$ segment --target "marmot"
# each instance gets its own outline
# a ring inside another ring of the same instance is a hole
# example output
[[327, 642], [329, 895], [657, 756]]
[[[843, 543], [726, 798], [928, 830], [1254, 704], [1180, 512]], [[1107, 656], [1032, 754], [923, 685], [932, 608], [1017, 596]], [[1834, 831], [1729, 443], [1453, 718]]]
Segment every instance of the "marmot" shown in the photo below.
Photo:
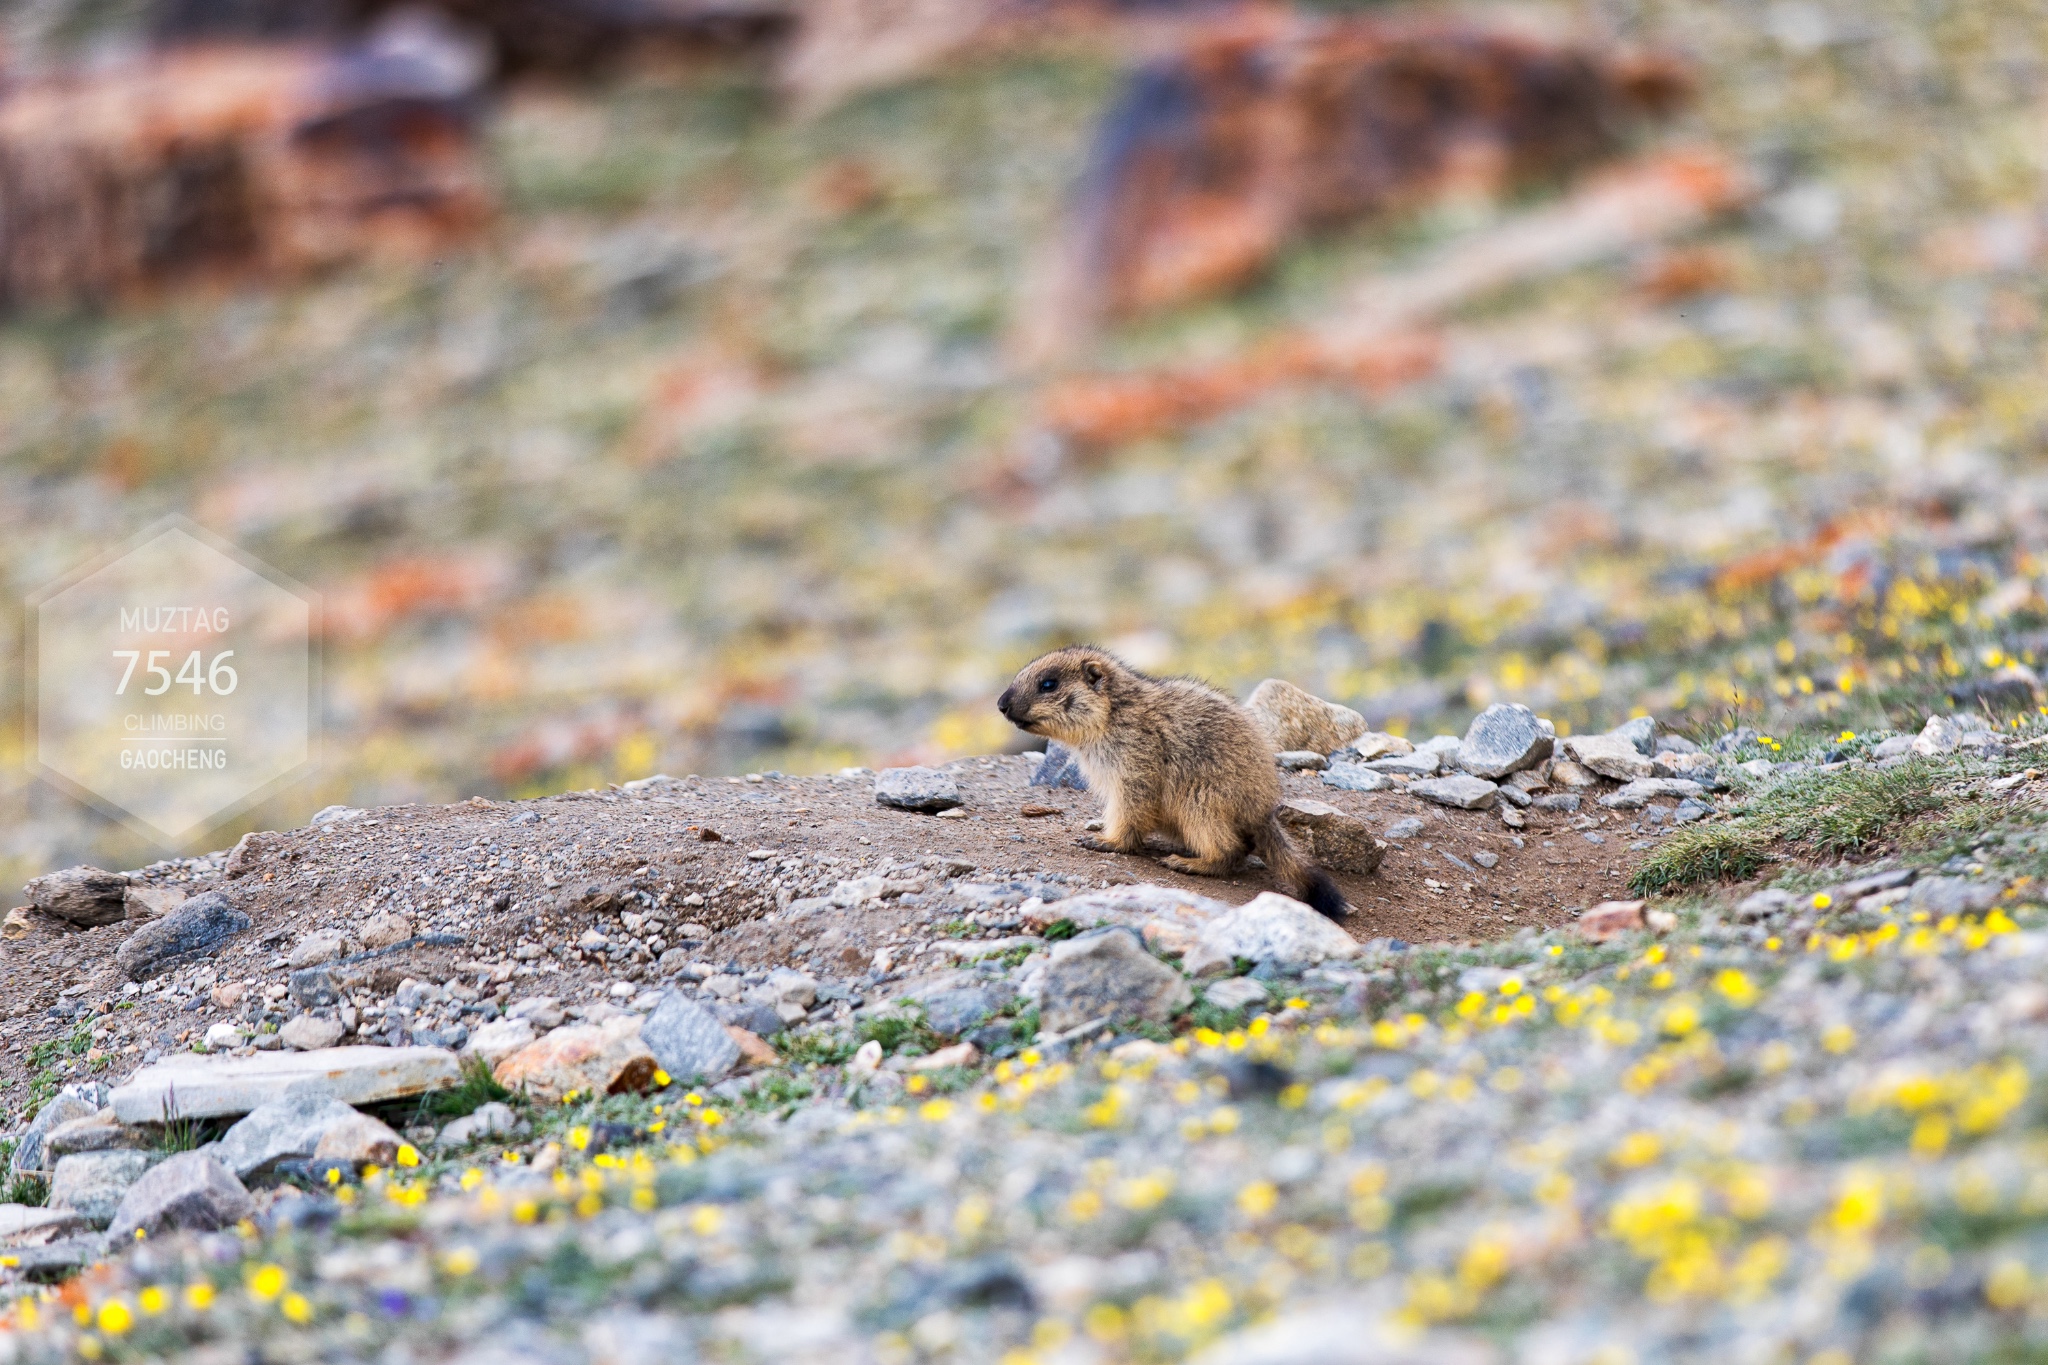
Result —
[[1083, 845], [1104, 852], [1141, 853], [1148, 833], [1178, 839], [1188, 853], [1163, 860], [1176, 871], [1203, 876], [1226, 876], [1254, 851], [1292, 895], [1333, 919], [1347, 913], [1346, 901], [1331, 877], [1296, 848], [1276, 816], [1281, 789], [1271, 747], [1250, 717], [1228, 696], [1192, 678], [1159, 679], [1138, 672], [1103, 650], [1076, 645], [1050, 653], [1027, 665], [1000, 696], [997, 707], [1018, 728], [1072, 746], [1085, 777], [1104, 800], [1102, 838], [1083, 840]]

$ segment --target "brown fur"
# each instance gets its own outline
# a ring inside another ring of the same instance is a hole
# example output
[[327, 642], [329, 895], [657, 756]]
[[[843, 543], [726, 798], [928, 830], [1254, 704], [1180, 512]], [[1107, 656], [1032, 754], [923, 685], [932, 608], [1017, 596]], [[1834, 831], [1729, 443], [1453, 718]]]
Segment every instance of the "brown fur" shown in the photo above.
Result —
[[1103, 650], [1077, 645], [1045, 655], [1025, 667], [998, 700], [998, 707], [1018, 728], [1071, 746], [1090, 785], [1104, 800], [1102, 835], [1083, 844], [1102, 851], [1141, 853], [1150, 834], [1175, 840], [1184, 851], [1164, 859], [1167, 866], [1192, 875], [1226, 876], [1255, 851], [1289, 892], [1333, 918], [1348, 908], [1333, 881], [1295, 846], [1275, 815], [1281, 790], [1271, 747], [1249, 715], [1228, 696], [1192, 678], [1158, 679], [1138, 672]]

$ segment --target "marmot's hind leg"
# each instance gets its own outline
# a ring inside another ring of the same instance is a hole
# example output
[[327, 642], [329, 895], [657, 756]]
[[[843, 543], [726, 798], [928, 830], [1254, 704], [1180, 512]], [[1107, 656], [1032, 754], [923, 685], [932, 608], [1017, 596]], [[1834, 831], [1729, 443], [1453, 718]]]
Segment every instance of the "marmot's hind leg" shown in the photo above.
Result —
[[1162, 860], [1165, 866], [1188, 875], [1218, 877], [1228, 876], [1239, 867], [1248, 848], [1248, 842], [1229, 824], [1219, 821], [1183, 820], [1181, 832], [1192, 856], [1171, 855]]

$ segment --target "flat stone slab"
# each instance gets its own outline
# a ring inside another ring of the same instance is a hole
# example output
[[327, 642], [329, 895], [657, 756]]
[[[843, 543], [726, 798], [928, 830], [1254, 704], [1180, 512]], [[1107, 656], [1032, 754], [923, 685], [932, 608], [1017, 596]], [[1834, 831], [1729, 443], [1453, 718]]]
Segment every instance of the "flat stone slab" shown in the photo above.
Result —
[[1454, 808], [1474, 810], [1491, 808], [1498, 798], [1498, 789], [1494, 783], [1472, 776], [1461, 774], [1455, 776], [1419, 780], [1411, 783], [1407, 790], [1412, 795]]
[[1370, 770], [1383, 773], [1426, 777], [1439, 771], [1442, 765], [1439, 753], [1427, 749], [1370, 760], [1367, 765]]
[[876, 777], [874, 791], [877, 803], [891, 808], [933, 813], [963, 805], [957, 785], [951, 776], [939, 770], [926, 767], [906, 767], [882, 770]]
[[1641, 752], [1631, 738], [1617, 733], [1569, 738], [1562, 743], [1567, 756], [1595, 774], [1623, 782], [1651, 776], [1653, 766], [1650, 758]]
[[1705, 789], [1700, 783], [1687, 779], [1650, 777], [1631, 781], [1616, 791], [1600, 798], [1598, 803], [1603, 807], [1614, 809], [1639, 809], [1653, 799], [1699, 797], [1704, 795]]
[[1337, 762], [1330, 765], [1320, 776], [1324, 784], [1336, 789], [1366, 792], [1386, 790], [1396, 785], [1393, 779], [1360, 763], [1352, 762]]
[[41, 1242], [56, 1236], [85, 1230], [87, 1221], [77, 1213], [66, 1209], [0, 1203], [0, 1246], [11, 1246], [21, 1243]]
[[180, 1056], [145, 1067], [111, 1095], [112, 1108], [123, 1123], [163, 1122], [167, 1114], [186, 1119], [248, 1114], [267, 1102], [286, 1097], [325, 1096], [356, 1107], [458, 1086], [462, 1077], [455, 1053], [439, 1048], [353, 1046], [316, 1051], [262, 1053], [249, 1057]]

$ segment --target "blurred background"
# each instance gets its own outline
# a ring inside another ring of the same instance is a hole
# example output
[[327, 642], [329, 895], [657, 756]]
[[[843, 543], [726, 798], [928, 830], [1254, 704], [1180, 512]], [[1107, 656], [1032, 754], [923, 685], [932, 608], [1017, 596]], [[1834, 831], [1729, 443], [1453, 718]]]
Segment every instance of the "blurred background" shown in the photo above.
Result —
[[[814, 771], [987, 752], [1013, 742], [990, 699], [1020, 662], [1076, 638], [1237, 690], [1281, 675], [1402, 731], [1457, 726], [1490, 700], [1520, 699], [1582, 729], [1649, 708], [1677, 724], [1875, 728], [1927, 702], [2034, 706], [2041, 548], [2048, 10], [2027, 0], [1645, 0], [1451, 7], [1021, 0], [8, 0], [0, 4], [0, 574], [15, 601], [167, 512], [183, 512], [324, 594], [325, 748], [318, 771], [214, 835], [299, 824], [318, 807], [532, 794], [668, 772]], [[161, 853], [24, 774], [21, 616], [6, 614], [0, 696], [0, 884], [79, 859], [128, 867]]]

